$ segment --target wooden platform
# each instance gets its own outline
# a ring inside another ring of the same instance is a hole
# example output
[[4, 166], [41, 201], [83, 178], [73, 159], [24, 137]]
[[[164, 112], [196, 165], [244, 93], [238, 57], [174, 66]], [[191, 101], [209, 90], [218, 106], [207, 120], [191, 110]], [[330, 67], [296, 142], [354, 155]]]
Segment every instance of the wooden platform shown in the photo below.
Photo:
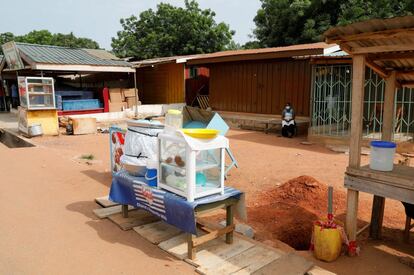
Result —
[[400, 165], [394, 165], [394, 170], [390, 172], [384, 172], [371, 170], [368, 166], [364, 166], [357, 169], [348, 167], [345, 176], [345, 187], [353, 190], [365, 192], [386, 198], [389, 198], [410, 203], [414, 203], [414, 168], [412, 167]]
[[142, 237], [146, 239], [168, 253], [196, 267], [196, 271], [201, 274], [313, 274], [311, 275], [334, 274], [313, 265], [313, 263], [295, 254], [270, 247], [239, 234], [234, 233], [234, 240], [232, 244], [225, 243], [226, 235], [202, 244], [196, 248], [197, 250], [196, 258], [192, 260], [187, 257], [188, 245], [188, 234], [180, 232], [177, 228], [171, 226], [142, 210], [130, 210], [128, 218], [123, 218], [121, 212], [121, 205], [106, 208], [96, 209], [93, 212], [100, 218], [108, 218], [120, 226], [121, 229], [128, 230], [132, 229]]
[[95, 202], [99, 204], [100, 205], [105, 208], [108, 207], [119, 205], [118, 203], [115, 203], [109, 200], [108, 197], [109, 196], [101, 196], [103, 197], [99, 197], [95, 199]]

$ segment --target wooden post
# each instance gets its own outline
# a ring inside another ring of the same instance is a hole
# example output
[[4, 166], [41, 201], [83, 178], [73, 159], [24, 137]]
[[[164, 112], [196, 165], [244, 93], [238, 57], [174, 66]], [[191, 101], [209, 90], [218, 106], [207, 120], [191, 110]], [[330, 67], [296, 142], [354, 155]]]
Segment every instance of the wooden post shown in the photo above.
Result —
[[[360, 166], [361, 143], [362, 137], [362, 128], [363, 106], [365, 79], [365, 56], [361, 55], [354, 55], [353, 60], [352, 94], [351, 132], [350, 137], [349, 166], [353, 168], [359, 168]], [[357, 224], [358, 200], [359, 192], [355, 190], [349, 189], [347, 191], [347, 205], [346, 228], [347, 235], [350, 241], [355, 241], [357, 233]]]
[[137, 85], [136, 70], [135, 68], [134, 75], [134, 80], [135, 96], [135, 101], [136, 107], [135, 112], [135, 116], [137, 119], [139, 114], [138, 109], [138, 105], [139, 99]]
[[194, 260], [195, 260], [196, 253], [195, 248], [193, 244], [193, 235], [191, 233], [187, 233], [187, 242], [188, 250], [187, 248], [188, 255], [187, 255], [189, 259]]
[[[226, 207], [226, 225], [227, 227], [233, 225], [233, 205], [230, 205]], [[233, 229], [231, 232], [227, 233], [226, 234], [226, 243], [228, 244], [232, 244], [233, 242]]]
[[[382, 131], [382, 140], [387, 141], [391, 141], [393, 137], [393, 126], [395, 97], [396, 85], [396, 73], [394, 70], [390, 75], [385, 81], [384, 108], [383, 120]], [[371, 218], [370, 233], [370, 237], [374, 239], [380, 239], [381, 235], [385, 204], [385, 199], [386, 198], [374, 195], [373, 202]]]
[[390, 75], [385, 81], [384, 107], [383, 121], [382, 130], [382, 140], [391, 141], [393, 137], [393, 131], [394, 109], [395, 102], [396, 80], [396, 73], [394, 70]]
[[408, 216], [406, 216], [406, 220], [404, 232], [404, 242], [409, 243], [410, 239], [410, 229], [412, 228], [411, 223], [411, 218]]
[[122, 205], [122, 214], [123, 218], [128, 218], [128, 205]]

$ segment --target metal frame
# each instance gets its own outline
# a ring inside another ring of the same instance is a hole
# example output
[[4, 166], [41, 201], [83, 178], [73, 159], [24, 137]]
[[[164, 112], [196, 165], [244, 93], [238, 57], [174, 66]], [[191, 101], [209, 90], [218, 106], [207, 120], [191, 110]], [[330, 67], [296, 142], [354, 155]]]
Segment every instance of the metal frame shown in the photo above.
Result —
[[[349, 126], [351, 122], [352, 67], [348, 64], [325, 64], [321, 65], [314, 65], [312, 71], [311, 108], [311, 126], [310, 131], [311, 135], [320, 136], [345, 137], [349, 135]], [[365, 75], [365, 86], [363, 116], [363, 137], [371, 139], [381, 139], [384, 105], [385, 80], [372, 70], [367, 67]], [[414, 138], [414, 110], [411, 106], [414, 102], [414, 92], [412, 88], [401, 88], [396, 91], [395, 96], [394, 121], [394, 138], [397, 140], [410, 140]]]

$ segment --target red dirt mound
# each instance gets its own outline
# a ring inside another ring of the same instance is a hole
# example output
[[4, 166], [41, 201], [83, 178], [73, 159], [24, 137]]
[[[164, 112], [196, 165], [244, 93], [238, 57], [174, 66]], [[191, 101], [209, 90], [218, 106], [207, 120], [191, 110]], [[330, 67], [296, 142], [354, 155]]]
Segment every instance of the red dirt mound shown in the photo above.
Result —
[[[313, 222], [322, 217], [326, 217], [327, 209], [327, 191], [329, 187], [308, 176], [300, 176], [300, 177], [290, 180], [281, 186], [263, 192], [259, 196], [253, 207], [248, 208], [249, 223], [257, 230], [256, 238], [263, 240], [272, 239], [276, 238], [286, 243], [299, 250], [309, 249]], [[345, 203], [345, 194], [341, 191], [334, 191], [334, 206], [335, 212], [343, 211]]]

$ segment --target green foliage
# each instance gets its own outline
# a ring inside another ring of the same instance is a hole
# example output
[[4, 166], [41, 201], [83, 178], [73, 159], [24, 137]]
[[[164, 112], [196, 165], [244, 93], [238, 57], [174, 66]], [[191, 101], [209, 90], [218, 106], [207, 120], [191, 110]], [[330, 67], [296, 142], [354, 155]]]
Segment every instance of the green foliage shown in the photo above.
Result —
[[[0, 33], [0, 46], [7, 42], [12, 41], [27, 43], [35, 44], [60, 46], [74, 48], [86, 48], [97, 49], [99, 48], [99, 44], [93, 40], [86, 38], [80, 38], [76, 37], [73, 33], [66, 34], [58, 33], [53, 34], [47, 30], [35, 30], [21, 36], [16, 36], [9, 32], [4, 33]], [[0, 54], [1, 52], [1, 46], [0, 48]]]
[[321, 41], [321, 35], [328, 29], [339, 24], [347, 24], [372, 18], [386, 18], [413, 14], [414, 8], [414, 0], [261, 0], [262, 5], [254, 19], [256, 26], [254, 34], [260, 47], [270, 47]]
[[183, 8], [164, 3], [160, 3], [155, 10], [150, 9], [143, 12], [138, 16], [133, 16], [120, 20], [123, 29], [117, 33], [117, 37], [112, 39], [112, 46], [114, 53], [120, 57], [124, 57], [133, 56], [142, 59], [158, 57], [214, 52], [239, 47], [231, 41], [234, 33], [226, 23], [215, 23], [215, 13], [209, 9], [204, 10], [200, 9], [198, 3], [194, 0], [185, 0], [185, 7]]
[[396, 16], [412, 15], [414, 10], [414, 0], [373, 0], [369, 1], [357, 0], [349, 0], [341, 6], [341, 14], [339, 22], [342, 25], [348, 24], [356, 21], [360, 21], [369, 19], [374, 18], [388, 18]]

